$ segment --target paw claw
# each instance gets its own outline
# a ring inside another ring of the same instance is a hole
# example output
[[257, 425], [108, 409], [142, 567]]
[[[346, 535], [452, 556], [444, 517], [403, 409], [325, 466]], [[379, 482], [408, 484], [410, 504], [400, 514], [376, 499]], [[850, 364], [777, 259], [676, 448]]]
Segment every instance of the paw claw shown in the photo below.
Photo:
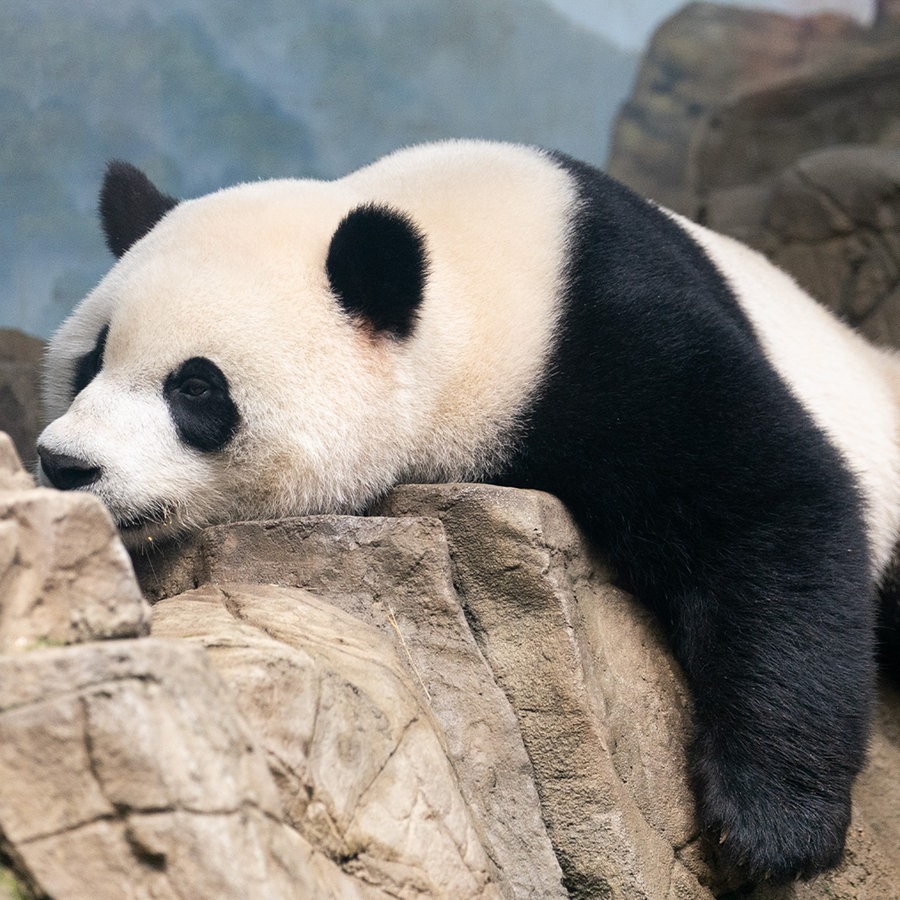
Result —
[[849, 784], [846, 790], [838, 790], [833, 784], [825, 791], [818, 785], [811, 790], [798, 789], [797, 785], [785, 786], [758, 772], [754, 773], [733, 766], [728, 770], [718, 766], [719, 777], [698, 785], [699, 811], [712, 855], [723, 869], [755, 881], [766, 880], [781, 884], [798, 878], [808, 879], [840, 863], [850, 818]]

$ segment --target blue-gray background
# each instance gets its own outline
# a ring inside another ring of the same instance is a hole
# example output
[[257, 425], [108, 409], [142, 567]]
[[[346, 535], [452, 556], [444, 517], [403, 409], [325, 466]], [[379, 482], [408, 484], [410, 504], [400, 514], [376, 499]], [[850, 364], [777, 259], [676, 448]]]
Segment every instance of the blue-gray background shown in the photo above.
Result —
[[[612, 122], [634, 79], [641, 51], [655, 26], [682, 4], [675, 0], [254, 0], [159, 0], [152, 4], [131, 0], [2, 0], [0, 18], [0, 325], [46, 337], [111, 263], [95, 223], [96, 192], [107, 159], [118, 157], [140, 164], [165, 191], [190, 197], [237, 181], [276, 176], [334, 177], [408, 143], [455, 136], [475, 136], [529, 142], [561, 149], [601, 166], [605, 162]], [[749, 0], [741, 3], [799, 13], [832, 8], [870, 19], [872, 0]]]

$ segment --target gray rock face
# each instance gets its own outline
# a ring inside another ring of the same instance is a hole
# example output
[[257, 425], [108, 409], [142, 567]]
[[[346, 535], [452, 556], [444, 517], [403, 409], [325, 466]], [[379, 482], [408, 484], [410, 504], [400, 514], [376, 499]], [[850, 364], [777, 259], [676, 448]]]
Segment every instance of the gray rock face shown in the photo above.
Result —
[[763, 192], [762, 218], [751, 226], [753, 242], [775, 262], [793, 274], [804, 288], [874, 341], [900, 347], [900, 149], [857, 145], [841, 146], [807, 155], [776, 177]]
[[797, 279], [813, 295], [877, 342], [898, 346], [900, 290], [900, 177], [900, 21], [885, 3], [875, 28], [868, 29], [834, 15], [795, 19], [777, 15], [694, 2], [657, 30], [631, 97], [617, 123], [609, 170], [637, 190], [688, 216], [760, 249]]
[[875, 6], [876, 12], [876, 24], [883, 24], [900, 22], [900, 0], [876, 0]]
[[691, 217], [699, 217], [708, 193], [757, 181], [784, 168], [806, 153], [839, 143], [877, 143], [900, 147], [900, 106], [897, 102], [900, 73], [900, 32], [891, 21], [871, 30], [841, 16], [823, 15], [801, 18], [695, 1], [684, 7], [657, 30], [642, 63], [633, 91], [616, 121], [608, 171], [641, 193]]
[[[719, 879], [697, 834], [684, 764], [691, 715], [683, 681], [647, 612], [611, 583], [558, 502], [546, 494], [476, 485], [399, 487], [368, 518], [329, 516], [208, 528], [189, 542], [137, 558], [138, 575], [155, 602], [149, 638], [146, 609], [104, 511], [55, 492], [31, 489], [8, 443], [0, 442], [0, 532], [10, 545], [0, 617], [0, 898], [29, 892], [54, 897], [470, 898], [589, 897], [703, 900], [740, 888]], [[869, 765], [859, 781], [845, 864], [834, 872], [785, 893], [762, 887], [741, 895], [758, 898], [890, 897], [900, 879], [900, 696], [885, 684]]]
[[[696, 830], [686, 778], [683, 746], [671, 737], [687, 733], [687, 701], [680, 675], [671, 664], [651, 622], [631, 599], [608, 584], [605, 570], [590, 555], [561, 504], [547, 494], [479, 486], [427, 487], [403, 486], [387, 498], [383, 509], [395, 515], [437, 513], [447, 529], [460, 597], [485, 656], [516, 711], [525, 745], [534, 766], [545, 818], [572, 895], [624, 897], [709, 896], [698, 881], [709, 875], [695, 853]], [[650, 675], [639, 680], [629, 676], [634, 664]]]

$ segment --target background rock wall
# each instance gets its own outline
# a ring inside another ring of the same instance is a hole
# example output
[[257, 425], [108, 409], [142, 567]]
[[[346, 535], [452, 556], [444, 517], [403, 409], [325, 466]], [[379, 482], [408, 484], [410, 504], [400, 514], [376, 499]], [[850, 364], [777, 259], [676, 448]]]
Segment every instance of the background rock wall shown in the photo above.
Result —
[[755, 246], [792, 274], [809, 292], [877, 342], [900, 347], [900, 19], [885, 5], [876, 27], [868, 28], [832, 14], [803, 19], [693, 2], [658, 30], [644, 59], [633, 93], [617, 119], [608, 171], [638, 191], [694, 219]]

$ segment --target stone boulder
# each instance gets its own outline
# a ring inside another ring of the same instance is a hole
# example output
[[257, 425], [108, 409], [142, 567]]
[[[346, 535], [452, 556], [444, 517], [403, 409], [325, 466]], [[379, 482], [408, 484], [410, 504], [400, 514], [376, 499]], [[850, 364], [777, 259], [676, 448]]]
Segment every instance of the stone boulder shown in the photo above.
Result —
[[105, 507], [94, 496], [35, 488], [29, 476], [23, 471], [8, 436], [0, 433], [0, 618], [0, 653], [31, 650], [35, 647], [132, 636], [147, 633], [149, 626], [149, 609], [134, 579], [131, 563]]
[[[0, 890], [9, 895], [77, 898], [164, 897], [501, 897], [496, 870], [458, 786], [442, 732], [393, 648], [376, 630], [297, 589], [202, 589], [158, 605], [158, 630], [176, 638], [147, 637], [147, 609], [126, 555], [103, 508], [92, 498], [29, 488], [8, 442], [0, 445], [0, 494], [6, 570], [0, 608]], [[548, 849], [544, 855], [550, 870], [548, 896], [560, 895], [557, 861]], [[524, 821], [537, 804], [530, 803], [518, 819]]]
[[37, 437], [41, 429], [40, 376], [44, 345], [44, 341], [11, 329], [0, 329], [0, 430], [10, 436], [20, 456], [30, 470], [36, 459], [34, 448]]
[[659, 28], [647, 52], [634, 92], [617, 121], [609, 171], [638, 191], [696, 220], [758, 248], [797, 279], [813, 295], [876, 342], [900, 347], [900, 28], [900, 22], [886, 3], [872, 29], [831, 14], [801, 19], [694, 2]]
[[[368, 517], [328, 516], [212, 527], [183, 542], [134, 558], [145, 594], [155, 601], [147, 637], [148, 612], [105, 513], [89, 500], [31, 488], [9, 445], [0, 443], [0, 503], [8, 560], [0, 611], [0, 897], [66, 897], [464, 898], [589, 897], [702, 900], [725, 895], [758, 898], [890, 897], [900, 879], [900, 695], [885, 684], [868, 766], [858, 782], [845, 863], [813, 883], [777, 889], [728, 883], [718, 875], [696, 826], [683, 752], [690, 738], [690, 704], [682, 678], [647, 611], [611, 584], [605, 566], [586, 547], [562, 505], [547, 494], [477, 485], [399, 487]], [[29, 542], [40, 531], [44, 539], [40, 552]]]
[[281, 820], [279, 799], [266, 763], [243, 720], [236, 713], [229, 693], [202, 650], [185, 643], [145, 639], [36, 650], [27, 654], [0, 656], [0, 840], [17, 873], [38, 895], [64, 898], [296, 896], [294, 886], [306, 884], [312, 897], [319, 886], [305, 864], [313, 854]]
[[787, 271], [810, 293], [875, 342], [900, 347], [900, 149], [856, 145], [831, 148], [808, 155], [786, 169], [761, 190], [761, 217], [749, 217], [739, 224], [732, 216], [733, 230], [746, 229], [751, 242]]
[[[304, 591], [269, 586], [224, 584], [186, 592], [156, 606], [153, 634], [170, 638], [186, 638], [208, 648], [210, 660], [227, 683], [267, 760], [278, 791], [283, 818], [309, 845], [371, 896], [480, 898], [501, 896], [498, 876], [458, 784], [440, 731], [393, 643], [374, 628]], [[312, 896], [341, 896], [322, 883]]]
[[807, 153], [839, 143], [876, 143], [900, 147], [900, 24], [886, 16], [880, 27], [868, 28], [833, 13], [802, 18], [696, 1], [685, 6], [657, 29], [645, 54], [634, 88], [616, 120], [607, 170], [638, 192], [692, 218], [701, 218], [708, 193], [758, 181], [785, 168]]
[[706, 220], [714, 229], [732, 235], [755, 247], [788, 272], [813, 296], [877, 344], [900, 347], [900, 150], [876, 145], [840, 145], [806, 155], [775, 176], [752, 185], [712, 192], [706, 197]]
[[[167, 604], [184, 604], [196, 584], [220, 584], [228, 596], [276, 590], [245, 585], [276, 583], [306, 590], [388, 639], [443, 733], [455, 777], [506, 896], [559, 896], [558, 873], [547, 849], [558, 859], [566, 891], [574, 897], [709, 898], [740, 888], [719, 879], [697, 834], [683, 751], [690, 738], [690, 704], [680, 675], [647, 611], [609, 583], [608, 572], [583, 543], [562, 505], [545, 494], [476, 485], [399, 487], [367, 518], [328, 516], [210, 528], [176, 551], [137, 558], [138, 574], [150, 595], [165, 599], [155, 605], [153, 634], [170, 637], [181, 634], [206, 643], [215, 661], [217, 641], [199, 623], [194, 630], [168, 624]], [[870, 767], [860, 780], [845, 865], [812, 883], [784, 890], [761, 887], [743, 897], [857, 897], [859, 888], [887, 898], [900, 875], [900, 827], [894, 809], [896, 774], [900, 769], [900, 700], [886, 684]], [[284, 758], [284, 740], [266, 739], [267, 753]], [[253, 683], [241, 691], [250, 703], [263, 688]], [[270, 633], [281, 637], [280, 616]]]

